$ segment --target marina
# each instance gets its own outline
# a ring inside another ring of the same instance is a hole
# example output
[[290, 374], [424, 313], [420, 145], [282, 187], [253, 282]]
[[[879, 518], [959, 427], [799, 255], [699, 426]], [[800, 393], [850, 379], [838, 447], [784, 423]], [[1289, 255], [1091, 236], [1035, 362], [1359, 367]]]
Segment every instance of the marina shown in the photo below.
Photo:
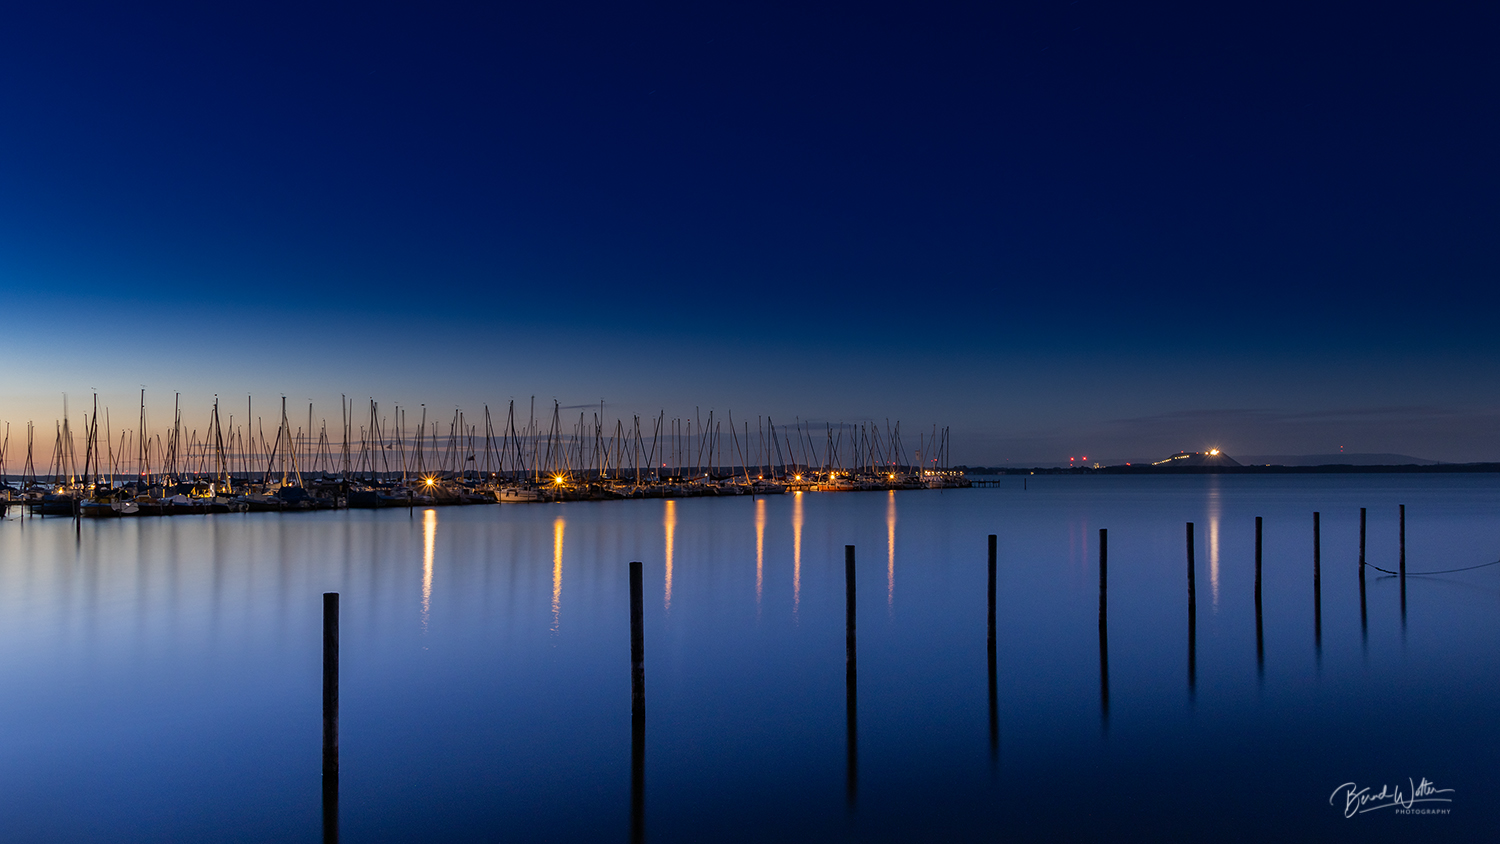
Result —
[[[314, 407], [308, 406], [306, 426], [294, 425], [282, 398], [279, 421], [270, 437], [248, 397], [244, 419], [256, 419], [254, 427], [222, 416], [217, 396], [202, 429], [185, 424], [179, 396], [174, 398], [171, 425], [150, 434], [145, 390], [141, 391], [138, 426], [115, 435], [105, 408], [102, 424], [97, 396], [76, 435], [65, 406], [43, 471], [36, 427], [27, 422], [24, 443], [12, 449], [8, 425], [0, 445], [0, 501], [38, 515], [84, 519], [242, 512], [401, 508], [464, 505], [833, 492], [960, 488], [972, 485], [962, 470], [949, 467], [950, 435], [947, 427], [919, 433], [911, 449], [903, 442], [900, 425], [795, 422], [779, 425], [768, 416], [736, 429], [732, 414], [718, 421], [713, 410], [688, 417], [605, 421], [604, 406], [567, 423], [556, 401], [547, 422], [538, 419], [534, 407], [523, 421], [511, 401], [503, 421], [493, 419], [488, 406], [472, 424], [460, 409], [446, 423], [428, 422], [425, 405], [412, 428], [403, 407], [384, 415], [373, 398], [357, 422], [352, 402], [342, 401], [340, 425], [331, 436], [325, 420], [314, 430]], [[8, 470], [12, 456], [22, 467], [14, 482]]]

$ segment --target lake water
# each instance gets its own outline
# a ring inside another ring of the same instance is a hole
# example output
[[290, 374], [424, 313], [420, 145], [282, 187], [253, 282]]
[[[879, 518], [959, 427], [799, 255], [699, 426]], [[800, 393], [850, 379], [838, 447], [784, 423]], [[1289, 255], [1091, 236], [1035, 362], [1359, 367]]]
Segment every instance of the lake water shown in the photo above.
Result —
[[[1180, 840], [1478, 840], [1500, 831], [1500, 567], [1407, 580], [1404, 617], [1398, 581], [1368, 569], [1363, 625], [1357, 572], [1359, 507], [1368, 507], [1368, 562], [1396, 569], [1398, 504], [1406, 504], [1409, 570], [1450, 569], [1500, 558], [1500, 477], [1489, 475], [1041, 477], [1005, 479], [1005, 488], [291, 514], [243, 514], [89, 522], [10, 516], [0, 526], [0, 832], [5, 841], [309, 841], [320, 840], [321, 592], [342, 593], [341, 834], [344, 841], [629, 841], [632, 761], [628, 561], [644, 561], [646, 694], [644, 826], [647, 841]], [[1340, 785], [1408, 787], [1431, 781], [1451, 815], [1404, 815], [1389, 806], [1346, 818]], [[857, 760], [851, 784], [846, 701], [844, 545], [857, 546], [858, 629]], [[994, 745], [987, 650], [987, 534], [999, 535]], [[1108, 712], [1103, 704], [1098, 616], [1098, 529], [1108, 528]], [[1185, 521], [1196, 524], [1196, 682], [1189, 688]], [[1254, 517], [1264, 516], [1263, 641], [1258, 655], [1254, 594]], [[1322, 511], [1321, 646], [1314, 626], [1312, 511]]]

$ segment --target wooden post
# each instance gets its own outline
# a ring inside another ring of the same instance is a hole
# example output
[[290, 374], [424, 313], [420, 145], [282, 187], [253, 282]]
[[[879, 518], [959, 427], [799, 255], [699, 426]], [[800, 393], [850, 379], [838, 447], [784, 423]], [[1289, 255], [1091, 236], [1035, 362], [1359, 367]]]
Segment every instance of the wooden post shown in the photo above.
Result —
[[995, 624], [996, 620], [997, 536], [992, 534], [988, 536], [988, 647], [991, 652], [995, 651], [996, 641]]
[[1405, 513], [1405, 505], [1401, 504], [1399, 508], [1399, 571], [1400, 601], [1401, 615], [1404, 634], [1406, 621], [1406, 572]]
[[645, 704], [642, 562], [634, 561], [629, 564], [632, 682], [632, 764], [631, 841], [637, 844], [644, 841], [644, 794]]
[[1194, 523], [1186, 522], [1186, 543], [1188, 602], [1188, 681], [1190, 696], [1195, 695], [1196, 673], [1196, 619]]
[[338, 789], [339, 767], [338, 729], [339, 713], [339, 592], [323, 593], [323, 757], [322, 778], [323, 834], [324, 842], [338, 842]]
[[327, 592], [323, 596], [323, 748], [324, 774], [336, 777], [339, 771], [338, 727], [339, 707], [339, 592]]
[[1106, 628], [1107, 624], [1107, 529], [1099, 529], [1099, 626], [1101, 630]]
[[1262, 607], [1262, 554], [1263, 544], [1262, 539], [1263, 517], [1257, 516], [1255, 520], [1255, 565], [1254, 598], [1256, 624], [1257, 664], [1259, 673], [1263, 676], [1264, 666], [1263, 620]]
[[642, 563], [637, 561], [629, 563], [631, 643], [632, 682], [632, 714], [635, 721], [644, 722], [645, 706], [643, 611]]
[[1320, 512], [1316, 511], [1313, 514], [1313, 564], [1314, 568], [1313, 575], [1315, 638], [1315, 647], [1320, 660], [1321, 656], [1321, 598], [1320, 575]]
[[847, 799], [850, 810], [855, 807], [857, 798], [857, 666], [856, 623], [855, 545], [845, 545], [846, 601], [846, 714], [847, 736]]
[[996, 609], [997, 553], [997, 535], [988, 535], [988, 633], [987, 642], [989, 705], [990, 748], [992, 766], [998, 762], [999, 738], [997, 683]]
[[1255, 523], [1254, 559], [1255, 565], [1254, 598], [1258, 613], [1261, 605], [1262, 589], [1262, 558], [1263, 544], [1262, 540], [1263, 524], [1263, 517], [1256, 516]]
[[1399, 505], [1399, 573], [1404, 580], [1405, 574], [1406, 543], [1405, 540], [1405, 504]]
[[1360, 598], [1362, 637], [1363, 644], [1367, 645], [1366, 580], [1365, 576], [1366, 554], [1366, 508], [1360, 508], [1359, 547], [1359, 557], [1358, 574]]
[[1359, 545], [1359, 564], [1361, 571], [1361, 576], [1363, 576], [1363, 570], [1366, 563], [1366, 520], [1367, 508], [1360, 508]]
[[1108, 731], [1109, 701], [1107, 622], [1107, 529], [1100, 529], [1099, 534], [1099, 630], [1100, 652], [1101, 708], [1102, 727]]

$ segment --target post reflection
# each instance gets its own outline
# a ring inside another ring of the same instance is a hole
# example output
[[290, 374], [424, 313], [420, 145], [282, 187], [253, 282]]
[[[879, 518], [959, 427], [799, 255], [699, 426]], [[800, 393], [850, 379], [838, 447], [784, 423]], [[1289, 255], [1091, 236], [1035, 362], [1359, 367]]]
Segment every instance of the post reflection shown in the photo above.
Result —
[[1358, 570], [1358, 578], [1360, 609], [1361, 638], [1363, 654], [1368, 659], [1368, 629], [1365, 568], [1362, 560]]
[[1407, 633], [1406, 583], [1404, 575], [1399, 577], [1401, 630], [1404, 644]]
[[893, 606], [894, 572], [894, 545], [897, 516], [895, 490], [889, 490], [888, 495], [888, 501], [886, 515], [886, 522], [888, 537], [888, 566], [887, 570], [888, 604], [888, 612]]
[[676, 524], [675, 501], [668, 498], [664, 503], [665, 563], [664, 609], [669, 611], [671, 606], [673, 586], [674, 538]]
[[421, 623], [424, 633], [428, 627], [434, 567], [437, 518], [436, 509], [429, 509], [424, 510], [423, 531], [423, 573]]
[[1222, 510], [1218, 478], [1211, 475], [1209, 479], [1208, 502], [1208, 511], [1209, 529], [1208, 544], [1210, 571], [1211, 604], [1216, 612], [1219, 600], [1219, 582], [1220, 550], [1219, 535]]
[[322, 788], [322, 841], [326, 844], [338, 844], [339, 839], [338, 822], [338, 790], [337, 773], [331, 776], [325, 775]]
[[755, 503], [756, 553], [756, 601], [757, 613], [760, 609], [763, 591], [764, 534], [766, 518], [765, 503], [764, 498], [758, 498]]
[[794, 578], [793, 611], [795, 617], [800, 605], [800, 571], [802, 530], [804, 521], [803, 506], [803, 492], [797, 490], [793, 495], [793, 517], [792, 521], [794, 537], [794, 567], [793, 572]]
[[559, 516], [554, 522], [553, 531], [553, 576], [551, 610], [552, 618], [551, 631], [555, 633], [559, 628], [560, 606], [560, 598], [562, 579], [562, 567], [565, 525], [565, 520]]

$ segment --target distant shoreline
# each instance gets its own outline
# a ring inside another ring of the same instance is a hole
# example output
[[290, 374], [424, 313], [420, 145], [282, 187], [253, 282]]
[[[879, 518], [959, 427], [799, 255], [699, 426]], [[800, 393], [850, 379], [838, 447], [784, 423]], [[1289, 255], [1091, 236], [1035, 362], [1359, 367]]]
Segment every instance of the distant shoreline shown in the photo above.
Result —
[[1030, 468], [992, 467], [956, 467], [972, 478], [987, 475], [1191, 475], [1214, 474], [1321, 474], [1500, 473], [1500, 463], [1463, 463], [1380, 465], [1333, 464], [1310, 466], [1266, 465], [1218, 466], [1178, 466], [1128, 465], [1099, 467], [1034, 467]]

